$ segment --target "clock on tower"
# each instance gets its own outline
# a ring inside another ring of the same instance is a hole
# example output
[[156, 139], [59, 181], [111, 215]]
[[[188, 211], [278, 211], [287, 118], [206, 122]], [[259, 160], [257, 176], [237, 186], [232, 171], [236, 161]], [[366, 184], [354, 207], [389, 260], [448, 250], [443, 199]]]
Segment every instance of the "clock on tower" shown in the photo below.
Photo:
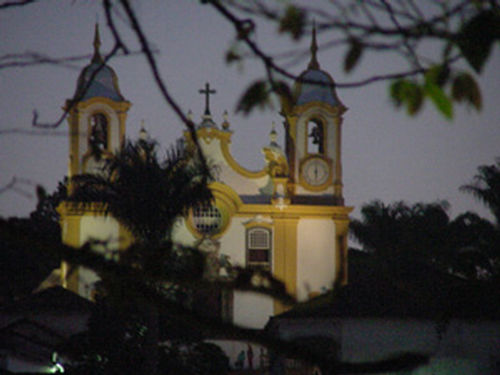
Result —
[[331, 165], [327, 160], [320, 156], [313, 156], [302, 161], [300, 175], [301, 184], [306, 186], [309, 190], [322, 190], [331, 184], [331, 179], [332, 175], [331, 170]]

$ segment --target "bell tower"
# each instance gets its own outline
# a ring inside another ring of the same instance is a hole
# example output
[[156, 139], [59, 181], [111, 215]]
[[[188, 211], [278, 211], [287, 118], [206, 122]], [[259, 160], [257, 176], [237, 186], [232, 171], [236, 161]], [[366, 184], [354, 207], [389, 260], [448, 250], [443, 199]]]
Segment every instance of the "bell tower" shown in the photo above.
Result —
[[290, 177], [292, 184], [293, 196], [298, 200], [321, 200], [325, 203], [337, 205], [343, 205], [341, 148], [341, 127], [344, 113], [347, 109], [342, 103], [336, 94], [334, 81], [328, 73], [320, 69], [317, 57], [316, 29], [313, 27], [311, 46], [311, 58], [306, 70], [301, 73], [294, 85], [292, 102], [283, 106], [285, 130], [286, 153], [290, 166]]
[[68, 177], [86, 173], [99, 173], [104, 159], [112, 154], [122, 146], [125, 136], [125, 127], [127, 112], [131, 105], [122, 95], [119, 88], [117, 75], [112, 68], [106, 65], [100, 53], [100, 40], [98, 24], [95, 25], [94, 52], [91, 62], [82, 71], [78, 79], [75, 93], [72, 99], [68, 99], [64, 109], [68, 111], [68, 121], [70, 134], [69, 161]]
[[[68, 114], [67, 119], [69, 127], [69, 158], [68, 175], [70, 182], [68, 189], [71, 195], [72, 187], [71, 177], [82, 174], [100, 174], [107, 158], [109, 158], [121, 148], [125, 139], [125, 129], [127, 112], [131, 105], [122, 95], [119, 88], [117, 76], [113, 69], [106, 64], [100, 53], [100, 40], [98, 24], [95, 26], [94, 52], [90, 63], [81, 71], [73, 98], [67, 100], [64, 109]], [[96, 240], [106, 244], [101, 250], [105, 252], [125, 248], [131, 239], [129, 233], [112, 217], [105, 215], [104, 206], [99, 202], [94, 202], [89, 206], [82, 206], [69, 200], [61, 203], [58, 209], [62, 231], [62, 242], [77, 249], [88, 242]], [[61, 265], [62, 285], [83, 297], [92, 298], [97, 276], [94, 272], [81, 266], [75, 268], [64, 261]]]

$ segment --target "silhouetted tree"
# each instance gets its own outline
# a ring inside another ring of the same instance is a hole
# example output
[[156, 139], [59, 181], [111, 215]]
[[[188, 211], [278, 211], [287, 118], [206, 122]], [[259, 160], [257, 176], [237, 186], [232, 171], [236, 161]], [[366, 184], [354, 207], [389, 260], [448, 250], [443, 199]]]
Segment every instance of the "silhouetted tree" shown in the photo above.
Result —
[[24, 237], [29, 238], [33, 241], [49, 241], [60, 242], [61, 232], [59, 221], [59, 216], [56, 210], [57, 205], [66, 197], [66, 187], [64, 183], [60, 182], [56, 191], [48, 195], [42, 187], [37, 186], [37, 195], [38, 201], [36, 210], [31, 213], [29, 218], [16, 218], [4, 219], [0, 217], [0, 237], [2, 241], [0, 256], [0, 304], [14, 301], [31, 293], [50, 275], [53, 270], [59, 266], [59, 259], [51, 253], [42, 253], [34, 246], [28, 246], [20, 240]]
[[494, 278], [500, 283], [500, 158], [497, 158], [495, 164], [478, 166], [478, 172], [474, 177], [473, 183], [461, 186], [460, 190], [471, 194], [476, 198], [482, 202], [491, 212], [494, 218], [495, 222], [489, 226], [485, 225], [484, 231], [485, 235], [481, 236], [478, 246], [481, 250], [481, 253], [486, 255], [487, 259], [487, 269], [492, 273]]
[[491, 277], [494, 272], [491, 261], [496, 243], [495, 228], [486, 220], [473, 213], [468, 212], [450, 220], [447, 211], [447, 202], [425, 204], [419, 203], [410, 206], [403, 202], [399, 202], [387, 205], [379, 201], [375, 201], [362, 207], [361, 211], [362, 219], [351, 221], [351, 236], [362, 245], [364, 250], [377, 256], [389, 265], [397, 268], [427, 265], [441, 271], [467, 277], [471, 279]]
[[[171, 240], [172, 229], [179, 217], [187, 216], [189, 208], [209, 204], [212, 197], [208, 184], [211, 180], [210, 174], [191, 152], [180, 143], [169, 151], [165, 159], [160, 161], [157, 155], [156, 144], [148, 140], [140, 140], [134, 143], [128, 141], [118, 153], [104, 160], [105, 164], [101, 173], [74, 176], [70, 182], [72, 192], [68, 198], [70, 202], [77, 202], [89, 205], [96, 202], [103, 204], [105, 213], [112, 216], [128, 229], [133, 236], [133, 244], [120, 252], [119, 263], [140, 270], [153, 278], [148, 284], [171, 301], [182, 304], [189, 293], [188, 289], [168, 280], [200, 281], [203, 274], [204, 260], [202, 253], [197, 250], [175, 244]], [[94, 354], [74, 369], [78, 374], [89, 367], [107, 373], [122, 374], [132, 372], [148, 373], [158, 371], [158, 345], [161, 335], [165, 341], [170, 338], [168, 332], [159, 333], [159, 312], [155, 302], [128, 281], [106, 273], [100, 273], [100, 297], [97, 302], [97, 310], [90, 322], [89, 329], [82, 355]], [[169, 313], [161, 313], [165, 320]], [[101, 339], [103, 333], [107, 340]], [[186, 338], [184, 344], [190, 341]]]
[[[33, 292], [51, 273], [54, 269], [59, 267], [59, 259], [52, 254], [41, 252], [36, 246], [36, 241], [53, 241], [54, 237], [54, 233], [61, 234], [51, 225], [47, 225], [31, 219], [26, 219], [14, 218], [6, 219], [0, 218], [0, 236], [1, 242], [0, 249], [0, 305], [4, 305], [9, 302], [12, 302]], [[32, 245], [26, 243], [24, 239], [29, 239], [32, 243]]]

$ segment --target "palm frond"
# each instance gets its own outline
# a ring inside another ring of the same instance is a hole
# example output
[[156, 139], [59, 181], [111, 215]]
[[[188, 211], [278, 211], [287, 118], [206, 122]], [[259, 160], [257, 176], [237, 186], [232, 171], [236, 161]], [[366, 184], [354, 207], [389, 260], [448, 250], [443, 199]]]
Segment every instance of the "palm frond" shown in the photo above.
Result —
[[472, 183], [461, 186], [460, 191], [471, 194], [475, 198], [481, 202], [490, 209], [496, 220], [497, 226], [500, 225], [500, 158], [496, 158], [495, 164], [489, 165], [485, 165], [478, 167], [478, 172], [474, 177]]
[[210, 203], [212, 197], [208, 184], [211, 180], [210, 174], [202, 168], [202, 163], [197, 162], [190, 151], [178, 144], [167, 151], [165, 160], [159, 161], [155, 143], [141, 140], [135, 143], [127, 142], [120, 152], [106, 160], [102, 175], [87, 175], [75, 176], [73, 180], [74, 188], [71, 200], [82, 202], [105, 202], [106, 212], [110, 214], [129, 230], [137, 241], [157, 243], [169, 235], [177, 218], [185, 215], [193, 207]]

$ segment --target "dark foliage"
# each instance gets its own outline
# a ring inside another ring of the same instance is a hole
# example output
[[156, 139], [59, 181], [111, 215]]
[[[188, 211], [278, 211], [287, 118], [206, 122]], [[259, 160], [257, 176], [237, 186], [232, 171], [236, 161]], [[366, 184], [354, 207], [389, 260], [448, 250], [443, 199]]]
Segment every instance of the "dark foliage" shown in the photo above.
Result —
[[118, 154], [106, 160], [102, 175], [84, 175], [76, 176], [71, 180], [74, 188], [69, 200], [86, 203], [99, 202], [105, 203], [105, 209], [132, 233], [136, 241], [156, 243], [169, 236], [175, 222], [178, 218], [186, 215], [191, 208], [208, 203], [213, 198], [207, 186], [211, 179], [210, 173], [198, 159], [193, 157], [193, 153], [181, 143], [169, 151], [165, 160], [159, 162], [156, 150], [156, 146], [153, 142], [141, 140], [135, 143], [128, 142]]
[[137, 374], [143, 365], [146, 358], [148, 358], [146, 337], [147, 329], [147, 323], [144, 312], [140, 310], [140, 306], [137, 300], [123, 299], [120, 304], [110, 303], [105, 299], [99, 299], [96, 304], [92, 315], [88, 323], [88, 331], [70, 339], [59, 351], [72, 360], [66, 367], [66, 372], [70, 374]]
[[53, 270], [59, 266], [59, 260], [51, 254], [41, 253], [37, 248], [26, 243], [27, 238], [31, 242], [53, 240], [55, 231], [52, 225], [44, 225], [44, 223], [34, 221], [30, 219], [22, 219], [12, 218], [7, 220], [0, 218], [0, 237], [2, 240], [0, 255], [0, 304], [10, 302], [27, 295], [39, 286], [41, 282], [47, 278]]
[[41, 223], [47, 227], [51, 224], [53, 228], [51, 232], [55, 239], [60, 239], [59, 224], [59, 220], [60, 216], [57, 210], [58, 205], [67, 198], [67, 188], [68, 180], [66, 177], [62, 182], [60, 181], [56, 189], [52, 194], [48, 195], [43, 187], [37, 185], [37, 190], [36, 190], [38, 201], [36, 208], [30, 215], [30, 219], [36, 222]]
[[470, 279], [492, 278], [498, 271], [496, 265], [499, 258], [499, 239], [498, 232], [491, 223], [475, 214], [468, 212], [459, 216], [452, 220], [447, 216], [447, 203], [433, 203], [429, 204], [419, 203], [410, 206], [402, 202], [386, 205], [378, 200], [361, 207], [362, 220], [352, 220], [351, 227], [351, 235], [362, 245], [364, 250], [378, 256], [388, 264], [397, 268], [406, 267], [410, 268], [416, 265], [425, 264], [443, 272], [464, 276]]
[[200, 342], [195, 344], [179, 345], [171, 343], [164, 345], [160, 353], [160, 368], [164, 370], [166, 374], [205, 375], [218, 375], [227, 373], [229, 370], [229, 359], [221, 349], [216, 344]]
[[0, 303], [9, 302], [29, 294], [41, 284], [59, 264], [60, 260], [52, 254], [39, 252], [36, 247], [27, 245], [26, 240], [29, 239], [32, 243], [48, 241], [60, 242], [61, 232], [59, 221], [59, 215], [56, 210], [57, 206], [66, 196], [66, 183], [60, 182], [55, 192], [49, 195], [38, 185], [37, 192], [38, 201], [36, 210], [32, 212], [29, 219], [14, 218], [6, 219], [0, 218], [0, 237], [2, 241], [0, 256]]

